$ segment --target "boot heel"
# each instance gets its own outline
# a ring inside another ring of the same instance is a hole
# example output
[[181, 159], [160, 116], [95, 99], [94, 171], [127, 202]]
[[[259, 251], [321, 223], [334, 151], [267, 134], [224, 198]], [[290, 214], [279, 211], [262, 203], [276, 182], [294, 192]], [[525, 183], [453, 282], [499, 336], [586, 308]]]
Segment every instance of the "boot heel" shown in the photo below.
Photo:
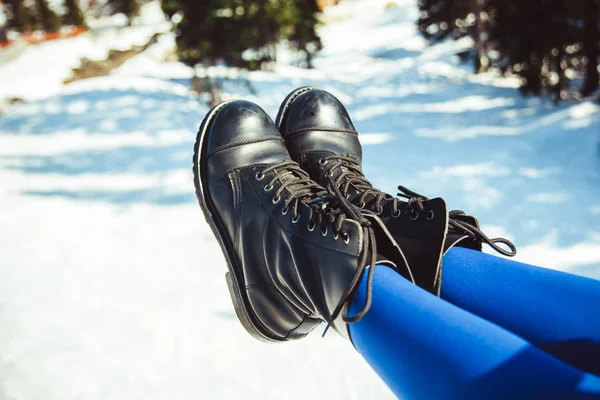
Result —
[[244, 329], [255, 338], [262, 341], [271, 343], [278, 341], [271, 338], [267, 337], [256, 329], [242, 302], [242, 297], [240, 289], [236, 281], [232, 276], [230, 272], [226, 272], [225, 277], [235, 312]]

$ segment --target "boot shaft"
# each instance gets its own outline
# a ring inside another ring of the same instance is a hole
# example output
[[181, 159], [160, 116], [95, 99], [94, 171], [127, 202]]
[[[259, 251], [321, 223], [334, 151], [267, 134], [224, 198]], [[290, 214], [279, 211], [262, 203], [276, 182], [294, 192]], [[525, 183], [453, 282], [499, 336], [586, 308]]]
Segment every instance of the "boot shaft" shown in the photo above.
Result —
[[[482, 239], [504, 255], [514, 255], [514, 245], [505, 239], [490, 239], [481, 232], [476, 219], [458, 211], [449, 212], [442, 198], [429, 199], [400, 186], [397, 198], [374, 188], [364, 175], [362, 169], [362, 151], [357, 132], [343, 104], [332, 94], [315, 88], [307, 87], [294, 91], [284, 100], [277, 118], [277, 125], [293, 158], [320, 184], [328, 189], [330, 193], [336, 192], [358, 207], [371, 211], [378, 216], [397, 242], [406, 257], [415, 280], [418, 285], [438, 295], [441, 287], [441, 261], [443, 254], [455, 245], [481, 250]], [[498, 247], [496, 243], [505, 243], [512, 251], [507, 251]]]

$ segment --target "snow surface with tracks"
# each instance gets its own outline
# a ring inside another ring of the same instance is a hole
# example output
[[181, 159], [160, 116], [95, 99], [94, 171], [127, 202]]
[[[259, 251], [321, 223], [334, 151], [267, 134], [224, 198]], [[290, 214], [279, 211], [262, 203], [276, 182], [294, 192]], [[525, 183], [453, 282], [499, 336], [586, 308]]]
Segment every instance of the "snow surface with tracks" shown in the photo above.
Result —
[[[0, 67], [0, 97], [17, 96], [26, 99], [0, 117], [0, 399], [307, 399], [386, 399], [394, 397], [350, 345], [330, 333], [323, 340], [317, 332], [302, 341], [277, 345], [259, 343], [244, 331], [234, 314], [224, 278], [224, 258], [195, 201], [191, 171], [191, 158], [196, 129], [209, 107], [189, 89], [190, 70], [177, 62], [160, 62], [173, 46], [173, 37], [164, 34], [160, 42], [106, 77], [60, 85], [80, 56], [90, 53], [99, 44], [87, 36], [43, 45], [27, 51], [21, 58]], [[461, 65], [453, 55], [464, 43], [445, 43], [429, 47], [417, 33], [414, 23], [417, 13], [414, 0], [398, 0], [398, 8], [386, 9], [386, 0], [348, 0], [327, 10], [327, 23], [320, 31], [325, 46], [312, 71], [281, 65], [276, 73], [217, 70], [227, 98], [244, 98], [257, 102], [273, 116], [286, 93], [301, 85], [313, 85], [332, 91], [346, 104], [364, 146], [365, 172], [375, 185], [394, 193], [398, 183], [431, 197], [442, 194], [452, 207], [478, 215], [486, 233], [506, 236], [519, 245], [519, 260], [600, 279], [600, 107], [589, 102], [552, 105], [541, 99], [520, 97], [511, 80], [471, 75], [471, 64]]]

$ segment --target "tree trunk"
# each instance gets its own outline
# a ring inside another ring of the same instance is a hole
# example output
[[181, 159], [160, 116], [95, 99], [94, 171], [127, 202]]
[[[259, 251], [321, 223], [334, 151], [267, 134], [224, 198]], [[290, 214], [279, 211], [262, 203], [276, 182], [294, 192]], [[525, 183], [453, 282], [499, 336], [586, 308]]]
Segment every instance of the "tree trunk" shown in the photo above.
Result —
[[85, 19], [83, 14], [80, 8], [77, 0], [65, 0], [64, 5], [67, 9], [67, 13], [63, 18], [65, 23], [69, 25], [80, 26], [85, 26]]
[[568, 85], [566, 79], [565, 72], [562, 67], [562, 62], [564, 54], [564, 50], [562, 46], [558, 46], [558, 54], [554, 60], [555, 64], [556, 73], [558, 74], [558, 81], [554, 88], [554, 92], [555, 100], [558, 104], [562, 99], [562, 93], [564, 88]]
[[10, 7], [12, 16], [8, 22], [8, 27], [13, 28], [22, 33], [27, 33], [31, 31], [31, 26], [28, 21], [27, 12], [26, 8], [24, 4], [24, 0], [9, 0], [6, 2]]
[[46, 0], [36, 0], [37, 11], [39, 20], [45, 32], [57, 32], [60, 28], [60, 22], [57, 16], [49, 7]]
[[485, 49], [486, 39], [485, 22], [482, 18], [482, 14], [484, 10], [484, 0], [475, 0], [475, 12], [476, 20], [474, 37], [475, 39], [475, 47], [476, 51], [475, 62], [475, 73], [486, 72], [488, 63], [483, 59], [486, 57]]

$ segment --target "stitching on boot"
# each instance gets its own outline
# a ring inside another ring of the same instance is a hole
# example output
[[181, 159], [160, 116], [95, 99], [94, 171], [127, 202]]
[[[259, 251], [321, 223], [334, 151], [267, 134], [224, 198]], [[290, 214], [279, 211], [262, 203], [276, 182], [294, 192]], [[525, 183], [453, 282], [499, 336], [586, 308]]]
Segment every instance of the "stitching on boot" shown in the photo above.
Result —
[[317, 155], [321, 154], [324, 155], [328, 155], [335, 154], [335, 152], [326, 150], [314, 150], [303, 153], [305, 155], [311, 154], [309, 155]]
[[249, 139], [241, 140], [222, 145], [212, 150], [208, 155], [209, 156], [213, 155], [218, 152], [227, 149], [241, 145], [257, 143], [268, 141], [277, 141], [284, 142], [283, 138], [264, 138], [260, 139]]
[[229, 178], [232, 190], [233, 198], [234, 218], [235, 222], [234, 239], [234, 247], [238, 248], [240, 236], [241, 214], [241, 185], [239, 179], [239, 175], [238, 171], [234, 170], [229, 172], [228, 176]]
[[311, 155], [316, 155], [329, 156], [336, 153], [331, 151], [321, 150], [312, 150], [314, 151], [310, 151], [303, 153], [304, 158], [305, 156], [306, 162], [310, 164], [308, 160], [308, 156]]
[[293, 131], [287, 132], [286, 135], [292, 136], [297, 134], [306, 132], [311, 131], [321, 131], [325, 132], [342, 133], [347, 133], [355, 135], [358, 135], [358, 132], [356, 130], [346, 129], [338, 129], [318, 127], [305, 127]]

